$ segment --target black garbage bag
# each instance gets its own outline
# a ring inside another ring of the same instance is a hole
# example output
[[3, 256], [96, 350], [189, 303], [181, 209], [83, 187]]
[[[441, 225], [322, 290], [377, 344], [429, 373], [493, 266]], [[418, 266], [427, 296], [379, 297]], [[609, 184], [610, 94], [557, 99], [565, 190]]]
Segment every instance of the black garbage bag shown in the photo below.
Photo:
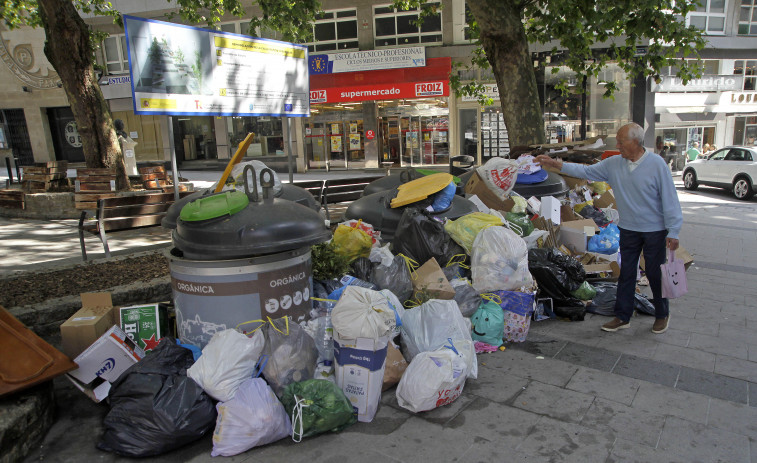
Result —
[[413, 288], [410, 271], [405, 260], [402, 256], [397, 255], [393, 259], [391, 265], [387, 266], [380, 264], [374, 265], [371, 282], [383, 290], [385, 289], [391, 291], [402, 302], [406, 301], [412, 296]]
[[450, 281], [456, 278], [466, 278], [470, 279], [471, 275], [470, 267], [469, 263], [469, 256], [466, 256], [466, 259], [461, 267], [460, 263], [455, 263], [448, 266], [441, 268], [444, 274], [448, 281]]
[[574, 321], [579, 321], [584, 319], [586, 309], [584, 304], [571, 294], [585, 281], [585, 272], [580, 262], [574, 258], [564, 255], [555, 249], [535, 248], [528, 251], [529, 271], [537, 283], [540, 293], [539, 297], [549, 297], [553, 299], [553, 309], [557, 317], [568, 318]]
[[352, 275], [359, 279], [366, 281], [371, 281], [373, 271], [374, 267], [372, 262], [366, 257], [360, 257], [353, 261], [351, 265], [352, 271]]
[[186, 371], [194, 362], [191, 350], [177, 345], [175, 339], [166, 337], [149, 355], [129, 368], [112, 384], [109, 395], [110, 410], [103, 422], [104, 432], [97, 445], [98, 449], [132, 457], [146, 457], [158, 455], [191, 443], [215, 428], [216, 412], [214, 402], [195, 381], [186, 376]]
[[611, 222], [607, 218], [604, 212], [597, 208], [591, 205], [587, 205], [583, 207], [579, 213], [582, 217], [592, 219], [596, 223], [598, 227], [603, 228]]
[[335, 279], [327, 280], [321, 280], [313, 279], [313, 289], [314, 297], [321, 299], [328, 299], [329, 294], [343, 286], [339, 281]]
[[[592, 300], [587, 307], [587, 312], [605, 316], [614, 316], [614, 308], [616, 300], [617, 288], [617, 283], [613, 282], [597, 282], [593, 284], [597, 292], [596, 296]], [[635, 293], [634, 309], [641, 314], [655, 316], [655, 311], [654, 305], [643, 294]]]
[[421, 266], [431, 258], [435, 258], [441, 267], [445, 267], [454, 256], [466, 254], [463, 248], [453, 241], [444, 229], [444, 225], [440, 222], [429, 217], [424, 211], [409, 207], [404, 210], [396, 230], [392, 244], [393, 254], [403, 254], [417, 261]]

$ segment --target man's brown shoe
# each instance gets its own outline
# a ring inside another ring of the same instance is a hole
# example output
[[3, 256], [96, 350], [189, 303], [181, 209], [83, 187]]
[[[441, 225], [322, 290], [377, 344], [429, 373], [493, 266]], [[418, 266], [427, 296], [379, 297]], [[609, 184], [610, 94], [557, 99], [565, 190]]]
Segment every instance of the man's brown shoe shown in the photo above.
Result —
[[630, 327], [630, 321], [624, 322], [617, 317], [612, 320], [606, 324], [602, 325], [601, 330], [609, 332], [614, 332], [620, 329], [625, 329]]
[[655, 334], [660, 334], [665, 332], [668, 328], [669, 323], [669, 319], [670, 317], [669, 316], [661, 319], [655, 319], [654, 326], [653, 324], [652, 332]]

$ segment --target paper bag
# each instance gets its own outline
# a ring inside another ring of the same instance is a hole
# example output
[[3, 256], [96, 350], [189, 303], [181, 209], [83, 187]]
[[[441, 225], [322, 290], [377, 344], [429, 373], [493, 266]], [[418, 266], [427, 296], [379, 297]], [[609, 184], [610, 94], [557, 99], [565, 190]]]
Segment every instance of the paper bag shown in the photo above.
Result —
[[383, 381], [382, 392], [398, 384], [403, 374], [407, 368], [408, 364], [402, 354], [392, 342], [389, 342], [387, 348], [386, 362]]
[[435, 258], [431, 258], [419, 268], [415, 272], [413, 280], [413, 288], [415, 293], [421, 291], [428, 294], [429, 298], [434, 299], [438, 299], [449, 300], [454, 298], [455, 294], [454, 288], [450, 284]]

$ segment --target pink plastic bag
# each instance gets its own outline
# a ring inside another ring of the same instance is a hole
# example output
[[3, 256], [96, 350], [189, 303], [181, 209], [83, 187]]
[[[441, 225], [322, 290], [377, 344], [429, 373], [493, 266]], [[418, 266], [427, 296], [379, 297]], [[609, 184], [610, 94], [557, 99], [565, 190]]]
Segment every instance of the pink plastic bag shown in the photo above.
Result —
[[670, 299], [681, 297], [688, 292], [687, 282], [685, 274], [685, 269], [683, 260], [675, 258], [675, 252], [669, 249], [668, 262], [661, 265], [662, 297]]

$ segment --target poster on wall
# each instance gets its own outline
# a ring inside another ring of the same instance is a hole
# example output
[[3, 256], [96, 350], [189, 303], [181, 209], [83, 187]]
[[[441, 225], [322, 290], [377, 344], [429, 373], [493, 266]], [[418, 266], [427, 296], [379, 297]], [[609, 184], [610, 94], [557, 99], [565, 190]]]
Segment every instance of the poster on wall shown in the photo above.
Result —
[[416, 132], [407, 132], [406, 135], [406, 146], [409, 148], [419, 148], [418, 133]]
[[357, 133], [350, 133], [349, 138], [349, 149], [352, 150], [360, 150], [361, 148], [361, 135]]
[[341, 124], [337, 123], [332, 123], [331, 126], [331, 133], [334, 134], [340, 134], [341, 132]]
[[233, 116], [252, 116], [267, 115], [304, 117], [310, 115], [309, 106], [310, 100], [307, 46], [206, 29], [124, 15], [124, 21], [134, 109], [135, 114]]
[[342, 140], [341, 136], [331, 136], [331, 152], [341, 152], [343, 151], [342, 146]]
[[350, 133], [353, 134], [359, 133], [358, 132], [358, 124], [356, 123], [350, 123]]

